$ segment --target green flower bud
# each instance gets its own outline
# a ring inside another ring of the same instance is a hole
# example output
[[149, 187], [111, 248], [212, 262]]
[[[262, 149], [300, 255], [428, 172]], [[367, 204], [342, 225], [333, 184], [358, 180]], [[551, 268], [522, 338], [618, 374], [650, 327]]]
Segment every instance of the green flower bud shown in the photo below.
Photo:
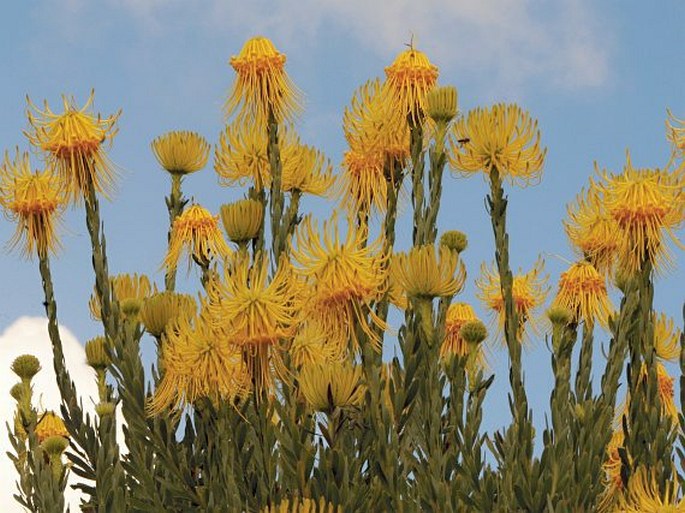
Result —
[[460, 253], [464, 251], [467, 248], [468, 244], [467, 236], [463, 232], [455, 230], [451, 230], [443, 233], [440, 239], [440, 245], [445, 246], [451, 250]]
[[65, 437], [58, 435], [54, 435], [45, 439], [41, 444], [41, 446], [51, 459], [55, 457], [60, 457], [69, 445], [69, 441]]
[[179, 294], [172, 292], [162, 292], [153, 295], [145, 300], [140, 312], [140, 319], [148, 333], [158, 338], [162, 335], [168, 323], [180, 316], [191, 317], [195, 314], [196, 308], [196, 303], [192, 296], [185, 294]]
[[106, 337], [97, 337], [88, 341], [85, 347], [86, 361], [89, 366], [97, 370], [103, 370], [110, 365], [111, 361], [108, 351], [109, 344], [105, 338]]
[[120, 302], [121, 311], [125, 316], [132, 319], [137, 317], [141, 308], [142, 303], [140, 299], [134, 298], [127, 298]]
[[110, 416], [114, 414], [116, 406], [113, 402], [99, 402], [95, 408], [96, 414], [100, 417]]
[[25, 388], [22, 383], [15, 383], [10, 390], [10, 394], [18, 403], [22, 400], [24, 396]]
[[570, 323], [573, 317], [571, 311], [566, 308], [559, 306], [552, 306], [547, 312], [547, 316], [552, 324], [556, 326], [564, 326]]
[[15, 359], [11, 367], [13, 372], [19, 376], [23, 380], [31, 380], [41, 369], [40, 362], [35, 356], [26, 354], [28, 355], [21, 355]]
[[472, 346], [476, 346], [482, 342], [487, 338], [487, 327], [479, 320], [474, 320], [465, 323], [461, 328], [459, 333], [463, 340]]
[[447, 124], [457, 115], [457, 89], [453, 86], [436, 86], [426, 96], [426, 114], [437, 123]]

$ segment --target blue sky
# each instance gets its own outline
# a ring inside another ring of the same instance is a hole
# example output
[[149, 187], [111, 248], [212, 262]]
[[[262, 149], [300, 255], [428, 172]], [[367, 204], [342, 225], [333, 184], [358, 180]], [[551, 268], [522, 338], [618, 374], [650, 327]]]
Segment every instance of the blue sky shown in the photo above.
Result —
[[[622, 168], [627, 148], [639, 168], [664, 166], [669, 155], [664, 126], [667, 107], [685, 118], [685, 4], [678, 0], [657, 2], [568, 0], [484, 0], [365, 1], [359, 0], [244, 2], [222, 0], [45, 0], [7, 3], [0, 21], [0, 150], [26, 147], [25, 95], [40, 103], [45, 99], [55, 106], [64, 92], [83, 104], [91, 88], [95, 88], [95, 108], [106, 115], [121, 109], [120, 131], [109, 154], [120, 170], [117, 195], [102, 206], [111, 272], [142, 272], [163, 283], [159, 267], [165, 251], [167, 215], [163, 199], [170, 185], [149, 149], [150, 140], [171, 129], [195, 130], [215, 144], [224, 122], [221, 109], [234, 75], [227, 62], [251, 35], [267, 35], [288, 58], [287, 70], [306, 96], [306, 110], [298, 127], [303, 140], [324, 150], [337, 166], [345, 149], [341, 126], [342, 112], [356, 88], [369, 78], [380, 76], [413, 35], [415, 44], [440, 68], [439, 83], [457, 86], [461, 111], [499, 101], [516, 101], [537, 117], [548, 155], [541, 185], [525, 189], [510, 188], [509, 226], [513, 267], [528, 269], [542, 252], [552, 287], [572, 256], [561, 227], [566, 207], [593, 172], [593, 162], [616, 172]], [[74, 209], [66, 214], [62, 234], [65, 248], [53, 262], [60, 319], [82, 342], [100, 333], [100, 326], [89, 318], [87, 303], [93, 281], [83, 212]], [[463, 229], [471, 241], [464, 257], [470, 276], [461, 300], [473, 301], [479, 314], [486, 315], [475, 299], [473, 281], [482, 262], [493, 260], [492, 234], [483, 201], [487, 184], [479, 177], [467, 179], [446, 176], [439, 229]], [[36, 263], [23, 260], [17, 253], [0, 253], [0, 334], [20, 316], [43, 316], [41, 288]], [[541, 340], [524, 355], [527, 384], [538, 427], [542, 429], [551, 387], [549, 352]], [[682, 324], [681, 308], [685, 297], [684, 252], [676, 250], [677, 269], [656, 283], [656, 306]], [[211, 164], [184, 184], [186, 194], [211, 209], [240, 197], [244, 191], [219, 187]], [[484, 426], [490, 431], [508, 422], [506, 358], [495, 350], [490, 359], [497, 378], [488, 399]], [[407, 247], [410, 227], [409, 204], [401, 220], [400, 247]], [[332, 204], [316, 201], [305, 204], [319, 217], [328, 216]], [[0, 242], [10, 240], [14, 225], [0, 221]], [[180, 283], [186, 291], [196, 290], [195, 280]], [[596, 353], [596, 366], [602, 366], [600, 353]]]

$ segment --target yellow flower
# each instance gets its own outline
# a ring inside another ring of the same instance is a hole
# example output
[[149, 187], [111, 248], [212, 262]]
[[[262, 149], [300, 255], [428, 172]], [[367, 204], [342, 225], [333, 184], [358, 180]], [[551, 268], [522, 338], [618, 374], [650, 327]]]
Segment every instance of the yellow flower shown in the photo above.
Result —
[[144, 299], [140, 313], [140, 319], [147, 332], [158, 338], [165, 332], [167, 326], [178, 317], [182, 316], [189, 319], [195, 316], [197, 307], [196, 303], [192, 296], [186, 294], [182, 294], [167, 291], [159, 293], [156, 293]]
[[60, 246], [60, 244], [55, 232], [56, 217], [60, 215], [64, 208], [66, 200], [61, 181], [49, 169], [42, 172], [31, 173], [28, 153], [20, 154], [18, 150], [12, 162], [6, 152], [0, 171], [0, 205], [5, 211], [8, 218], [17, 222], [16, 230], [10, 242], [12, 248], [21, 244], [25, 256], [29, 257], [35, 252], [40, 256], [47, 255], [48, 251], [55, 253]]
[[207, 310], [214, 328], [221, 331], [230, 342], [242, 351], [250, 373], [257, 389], [261, 391], [271, 385], [271, 369], [275, 370], [280, 377], [285, 377], [285, 372], [280, 351], [279, 342], [293, 337], [297, 329], [301, 304], [301, 287], [294, 275], [288, 260], [282, 258], [276, 271], [272, 278], [268, 281], [269, 259], [262, 254], [257, 254], [254, 265], [250, 266], [249, 258], [240, 256], [224, 268], [224, 280], [213, 280], [208, 287], [208, 299]]
[[364, 398], [365, 388], [361, 381], [362, 375], [362, 370], [360, 366], [354, 366], [347, 362], [340, 362], [333, 361], [320, 364], [304, 365], [300, 371], [298, 380], [300, 389], [310, 406], [317, 411], [330, 412], [336, 408], [347, 408], [359, 406]]
[[283, 499], [279, 504], [264, 508], [260, 513], [342, 513], [342, 507], [335, 507], [332, 503], [326, 502], [324, 498], [322, 498], [318, 501], [307, 498], [294, 498], [292, 499]]
[[567, 206], [568, 220], [563, 221], [566, 234], [572, 246], [580, 258], [586, 259], [602, 274], [608, 276], [612, 274], [617, 254], [618, 244], [616, 235], [619, 228], [615, 219], [609, 215], [601, 201], [600, 195], [594, 186], [578, 195], [574, 204]]
[[297, 191], [319, 196], [327, 197], [335, 181], [331, 164], [324, 154], [311, 146], [303, 145], [296, 139], [291, 143], [285, 144], [281, 154], [282, 170], [282, 178], [281, 189], [285, 192]]
[[[674, 399], [674, 385], [675, 379], [669, 375], [663, 363], [656, 361], [656, 373], [660, 407], [662, 416], [666, 416], [670, 418], [673, 426], [677, 426], [679, 422], [678, 417], [679, 411]], [[622, 411], [621, 416], [629, 414], [631, 397], [627, 395], [623, 409], [618, 410]], [[640, 379], [646, 381], [648, 377], [647, 365], [643, 362], [640, 374]], [[645, 408], [650, 409], [652, 405], [645, 405]], [[619, 423], [621, 417], [618, 418]]]
[[215, 162], [214, 167], [219, 179], [219, 183], [225, 186], [244, 185], [249, 181], [259, 191], [270, 186], [271, 180], [271, 173], [269, 159], [267, 153], [267, 131], [255, 123], [237, 121], [226, 126], [225, 130], [221, 133], [219, 143], [215, 150]]
[[537, 121], [532, 120], [528, 113], [515, 104], [496, 104], [489, 108], [476, 108], [453, 124], [453, 134], [449, 156], [450, 165], [456, 170], [468, 175], [477, 172], [484, 172], [487, 176], [494, 167], [502, 177], [506, 177], [513, 183], [527, 184], [539, 181], [547, 150], [540, 147], [540, 133], [537, 127]]
[[462, 357], [469, 355], [469, 348], [467, 343], [462, 337], [460, 332], [463, 325], [470, 321], [479, 320], [470, 304], [460, 302], [451, 304], [447, 311], [445, 327], [445, 336], [440, 349], [440, 357], [443, 359], [452, 354]]
[[655, 312], [653, 316], [654, 322], [654, 343], [656, 355], [659, 359], [670, 361], [677, 361], [680, 356], [680, 344], [681, 330], [674, 327], [673, 319], [668, 318], [665, 314], [657, 315]]
[[[548, 292], [547, 277], [543, 275], [544, 260], [538, 260], [530, 271], [524, 274], [519, 269], [519, 273], [513, 276], [513, 283], [512, 292], [514, 304], [518, 319], [518, 334], [519, 340], [523, 340], [526, 326], [530, 326], [533, 333], [538, 333], [537, 309], [544, 303]], [[494, 313], [500, 333], [503, 331], [505, 318], [504, 303], [500, 281], [500, 275], [496, 268], [488, 269], [484, 264], [481, 268], [481, 276], [477, 279], [476, 284], [479, 289], [478, 298]]]
[[390, 270], [394, 280], [404, 289], [410, 298], [428, 298], [452, 296], [460, 291], [465, 283], [466, 275], [465, 267], [459, 258], [458, 254], [441, 245], [436, 255], [435, 245], [413, 247], [408, 253], [400, 253], [395, 255], [392, 261], [392, 266]]
[[231, 57], [230, 63], [237, 75], [230, 95], [225, 106], [227, 117], [237, 110], [239, 118], [246, 119], [255, 118], [258, 124], [267, 120], [270, 112], [277, 121], [287, 120], [292, 121], [301, 110], [301, 94], [294, 85], [286, 73], [284, 67], [286, 60], [286, 56], [278, 51], [270, 40], [265, 37], [258, 36], [248, 40], [243, 47], [238, 55]]
[[681, 157], [685, 155], [685, 120], [681, 120], [674, 116], [670, 110], [667, 110], [668, 118], [666, 122], [667, 138], [676, 150], [680, 152]]
[[669, 267], [673, 263], [664, 237], [667, 233], [676, 244], [680, 244], [674, 233], [685, 221], [685, 176], [658, 169], [639, 169], [633, 168], [629, 153], [622, 175], [609, 174], [605, 171], [600, 173], [601, 182], [595, 186], [602, 192], [606, 210], [616, 221], [620, 229], [615, 235], [619, 242], [619, 265], [623, 271], [632, 274], [640, 271], [645, 261], [649, 260], [656, 271]]
[[600, 513], [613, 513], [617, 511], [622, 511], [616, 509], [617, 505], [623, 496], [623, 482], [621, 476], [621, 468], [622, 464], [619, 453], [619, 449], [624, 445], [624, 432], [620, 429], [615, 429], [606, 449], [605, 459], [602, 465], [604, 490], [599, 494], [597, 510]]
[[206, 164], [209, 156], [210, 146], [204, 138], [195, 132], [185, 131], [172, 131], [156, 138], [151, 144], [152, 150], [156, 158], [162, 167], [171, 174], [184, 175], [195, 172], [203, 168]]
[[351, 149], [344, 153], [342, 165], [342, 173], [340, 179], [340, 185], [337, 195], [340, 199], [341, 206], [351, 215], [358, 213], [368, 214], [372, 206], [380, 212], [385, 212], [387, 205], [387, 182], [384, 172], [385, 158], [381, 152], [375, 149], [369, 150], [357, 150]]
[[640, 466], [631, 476], [628, 483], [626, 497], [622, 504], [622, 513], [685, 513], [685, 498], [680, 498], [679, 488], [676, 482], [672, 481], [667, 482], [665, 489], [662, 493], [653, 470], [649, 470]]
[[62, 419], [52, 411], [45, 411], [36, 424], [35, 432], [40, 444], [46, 439], [52, 436], [60, 436], [66, 438], [70, 437]]
[[240, 350], [228, 342], [224, 335], [213, 328], [206, 318], [206, 314], [202, 312], [199, 316], [191, 319], [179, 315], [166, 330], [166, 336], [161, 348], [163, 375], [146, 407], [149, 416], [156, 415], [168, 409], [178, 410], [194, 403], [200, 398], [207, 398], [215, 402], [222, 400], [232, 401], [245, 395], [250, 388], [250, 380], [245, 367]]
[[209, 211], [198, 205], [192, 205], [174, 220], [168, 250], [162, 265], [168, 270], [176, 268], [181, 254], [184, 250], [188, 252], [188, 264], [189, 270], [193, 259], [197, 260], [203, 263], [207, 263], [213, 258], [226, 258], [230, 255], [231, 251], [225, 241], [218, 224], [218, 216], [213, 216]]
[[372, 312], [371, 302], [377, 299], [384, 289], [385, 279], [384, 265], [387, 257], [381, 254], [381, 239], [365, 246], [362, 242], [366, 236], [364, 230], [355, 228], [354, 221], [349, 220], [346, 239], [340, 240], [336, 214], [332, 219], [323, 224], [323, 237], [319, 234], [318, 227], [313, 225], [310, 217], [305, 218], [296, 231], [296, 246], [292, 251], [293, 260], [298, 266], [298, 271], [310, 285], [308, 302], [305, 308], [305, 315], [323, 329], [334, 343], [345, 349], [350, 341], [353, 348], [358, 348], [357, 326], [364, 333], [378, 351], [381, 341], [374, 328], [385, 329], [385, 323]]
[[438, 76], [438, 68], [432, 64], [424, 53], [411, 47], [400, 53], [389, 67], [385, 67], [386, 79], [385, 86], [393, 98], [395, 107], [405, 118], [409, 118], [414, 124], [418, 124], [422, 119], [425, 111], [426, 95], [435, 86]]
[[581, 261], [570, 266], [568, 270], [561, 274], [557, 295], [553, 302], [553, 306], [558, 306], [569, 310], [575, 322], [585, 321], [587, 323], [594, 323], [595, 318], [605, 328], [608, 324], [608, 318], [612, 311], [611, 305], [608, 296], [604, 276], [603, 278], [590, 262]]
[[[138, 309], [142, 308], [143, 301], [151, 295], [157, 292], [156, 285], [150, 283], [149, 278], [145, 275], [140, 275], [136, 274], [130, 275], [126, 273], [110, 277], [110, 285], [113, 296], [122, 304], [130, 299], [138, 303]], [[95, 290], [89, 299], [89, 307], [92, 318], [96, 320], [101, 320], [101, 308], [99, 298]]]
[[264, 214], [264, 207], [260, 201], [249, 199], [244, 199], [220, 207], [220, 216], [225, 230], [230, 240], [238, 244], [245, 243], [257, 237], [262, 226]]
[[290, 347], [289, 352], [294, 367], [299, 368], [306, 365], [322, 364], [329, 361], [338, 361], [342, 359], [345, 353], [340, 350], [340, 347], [329, 342], [326, 333], [315, 322], [306, 322], [299, 330], [295, 336]]
[[46, 102], [42, 111], [29, 100], [27, 115], [30, 127], [25, 133], [31, 144], [45, 153], [49, 166], [55, 169], [65, 185], [68, 199], [77, 201], [88, 194], [91, 184], [95, 191], [107, 195], [113, 187], [114, 175], [113, 167], [105, 152], [105, 144], [110, 143], [118, 130], [115, 126], [120, 113], [105, 119], [88, 111], [92, 105], [94, 93], [92, 91], [85, 105], [79, 110], [72, 101], [63, 96], [64, 113], [54, 114]]

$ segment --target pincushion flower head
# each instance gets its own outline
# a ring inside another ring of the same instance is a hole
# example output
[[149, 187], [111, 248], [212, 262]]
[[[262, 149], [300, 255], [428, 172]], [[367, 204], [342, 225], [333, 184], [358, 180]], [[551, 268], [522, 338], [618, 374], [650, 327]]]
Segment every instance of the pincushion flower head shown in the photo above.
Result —
[[392, 98], [396, 109], [413, 124], [420, 124], [424, 116], [426, 97], [428, 93], [436, 84], [439, 72], [437, 67], [431, 63], [426, 54], [416, 49], [412, 46], [398, 55], [391, 65], [385, 68], [386, 77], [385, 86]]
[[41, 256], [56, 252], [60, 246], [56, 233], [56, 224], [66, 204], [66, 198], [61, 179], [49, 169], [39, 172], [32, 172], [28, 153], [19, 153], [18, 149], [15, 157], [12, 161], [6, 153], [0, 169], [0, 203], [7, 217], [17, 223], [16, 231], [9, 244], [13, 247], [21, 245], [24, 254], [28, 257], [36, 253]]
[[[549, 290], [547, 283], [547, 276], [543, 275], [544, 269], [544, 261], [539, 259], [527, 274], [521, 271], [513, 276], [512, 294], [518, 321], [517, 333], [521, 342], [528, 326], [534, 334], [538, 332], [538, 324], [537, 311], [544, 303]], [[475, 281], [479, 291], [476, 295], [494, 314], [500, 333], [503, 332], [505, 319], [504, 302], [499, 273], [495, 267], [488, 269], [484, 263], [481, 269], [481, 276]]]
[[52, 436], [60, 436], [64, 438], [68, 438], [69, 434], [62, 419], [52, 411], [45, 411], [38, 420], [36, 426], [35, 431], [39, 441], [41, 443], [46, 439]]
[[364, 229], [356, 228], [353, 220], [348, 219], [347, 236], [342, 240], [339, 233], [337, 214], [324, 223], [322, 233], [309, 217], [305, 218], [296, 231], [296, 244], [291, 253], [298, 273], [306, 280], [309, 290], [304, 312], [308, 319], [317, 323], [334, 343], [345, 350], [350, 342], [353, 349], [359, 348], [358, 326], [376, 349], [380, 350], [381, 339], [375, 331], [385, 329], [385, 323], [373, 313], [370, 303], [378, 298], [384, 289], [386, 256], [381, 253], [381, 239], [366, 245], [362, 243], [366, 237]]
[[640, 271], [648, 260], [656, 271], [667, 269], [672, 265], [672, 259], [667, 246], [666, 235], [683, 248], [673, 232], [681, 227], [685, 221], [685, 175], [654, 168], [634, 168], [628, 153], [626, 164], [622, 173], [617, 175], [603, 171], [599, 173], [601, 181], [595, 185], [601, 193], [606, 210], [618, 224], [619, 264], [622, 271], [630, 275]]
[[246, 370], [240, 350], [230, 343], [221, 332], [214, 329], [208, 320], [205, 311], [190, 319], [184, 316], [177, 317], [166, 330], [161, 347], [161, 360], [164, 371], [152, 397], [146, 407], [149, 415], [157, 415], [169, 409], [178, 410], [191, 405], [201, 398], [207, 398], [215, 402], [222, 400], [232, 400], [243, 396], [250, 390], [250, 378]]
[[407, 253], [399, 253], [394, 255], [390, 271], [394, 281], [402, 287], [409, 298], [428, 299], [451, 296], [459, 292], [465, 283], [466, 275], [465, 267], [457, 253], [444, 246], [440, 246], [437, 252], [434, 245], [415, 246]]
[[577, 323], [581, 321], [592, 324], [596, 319], [601, 326], [608, 327], [608, 318], [612, 311], [606, 288], [605, 279], [590, 262], [581, 261], [573, 264], [560, 276], [557, 295], [553, 302], [553, 306], [565, 308], [571, 313], [572, 320]]
[[618, 241], [616, 235], [619, 228], [618, 223], [607, 211], [601, 199], [601, 195], [596, 188], [591, 186], [587, 191], [582, 191], [567, 209], [568, 219], [563, 222], [566, 234], [573, 248], [580, 258], [584, 258], [594, 266], [602, 275], [611, 276], [613, 272], [618, 250]]
[[[110, 287], [113, 295], [122, 306], [126, 303], [134, 303], [138, 306], [134, 309], [139, 311], [143, 304], [144, 300], [157, 292], [156, 285], [150, 283], [149, 278], [143, 274], [139, 275], [135, 273], [133, 275], [125, 274], [121, 274], [110, 277]], [[91, 315], [95, 320], [101, 320], [101, 307], [99, 298], [95, 290], [89, 299], [89, 307]]]
[[240, 349], [256, 387], [261, 390], [270, 386], [272, 369], [282, 376], [285, 372], [280, 353], [283, 349], [281, 342], [293, 338], [300, 320], [299, 313], [301, 306], [301, 285], [293, 273], [290, 263], [285, 258], [281, 259], [273, 277], [269, 278], [269, 259], [259, 252], [253, 265], [247, 256], [238, 254], [226, 266], [222, 280], [212, 280], [207, 288], [208, 302], [206, 308], [214, 328], [224, 334], [226, 340]]
[[639, 466], [631, 475], [629, 479], [625, 496], [620, 502], [620, 508], [616, 510], [625, 513], [685, 513], [685, 498], [681, 497], [677, 482], [667, 481], [662, 491], [654, 470]]
[[210, 146], [204, 138], [195, 132], [185, 131], [171, 131], [153, 140], [151, 144], [152, 151], [160, 165], [170, 174], [183, 176], [201, 170], [206, 164], [209, 156]]
[[680, 346], [681, 330], [674, 326], [674, 320], [669, 318], [664, 314], [659, 314], [653, 313], [654, 339], [654, 347], [656, 356], [662, 360], [667, 361], [677, 361], [680, 356]]
[[328, 197], [335, 182], [332, 165], [323, 153], [311, 146], [301, 144], [297, 137], [291, 136], [292, 140], [283, 145], [283, 149], [281, 153], [282, 173], [281, 189], [285, 192], [291, 192], [296, 191], [323, 197]]
[[140, 319], [146, 331], [158, 339], [164, 334], [168, 325], [178, 317], [182, 316], [190, 319], [196, 316], [197, 305], [193, 297], [187, 294], [180, 294], [169, 291], [165, 291], [160, 293], [155, 293], [143, 300], [142, 306], [140, 312]]
[[295, 368], [299, 368], [304, 365], [321, 364], [331, 361], [341, 361], [346, 354], [339, 346], [330, 342], [325, 332], [319, 325], [314, 322], [306, 322], [301, 325], [292, 341], [288, 353]]
[[349, 408], [359, 406], [364, 398], [365, 388], [362, 383], [362, 366], [354, 366], [348, 362], [330, 361], [319, 364], [312, 364], [304, 365], [300, 371], [298, 378], [300, 390], [313, 410], [325, 412], [331, 412], [336, 408]]
[[118, 130], [116, 126], [120, 112], [105, 119], [90, 112], [94, 96], [92, 91], [83, 108], [78, 109], [73, 100], [63, 97], [63, 111], [60, 115], [53, 112], [46, 101], [42, 110], [30, 101], [27, 115], [30, 127], [25, 133], [31, 144], [43, 153], [49, 166], [55, 169], [65, 185], [68, 200], [78, 201], [88, 195], [91, 187], [97, 192], [107, 195], [113, 189], [114, 171], [106, 152]]
[[547, 150], [540, 147], [540, 133], [537, 127], [537, 121], [533, 120], [528, 113], [515, 104], [497, 104], [490, 107], [472, 109], [466, 116], [456, 120], [453, 125], [449, 160], [451, 167], [466, 176], [480, 171], [488, 175], [495, 168], [501, 177], [505, 177], [513, 183], [527, 184], [539, 181]]
[[199, 205], [192, 205], [173, 221], [168, 250], [162, 265], [168, 270], [175, 269], [184, 250], [188, 253], [189, 269], [193, 259], [204, 265], [208, 265], [212, 258], [224, 259], [230, 255], [231, 251], [225, 241], [218, 223], [218, 216], [214, 216], [207, 210]]
[[284, 121], [293, 121], [301, 109], [301, 94], [292, 82], [285, 71], [286, 56], [278, 51], [267, 37], [258, 36], [250, 39], [245, 43], [238, 55], [231, 57], [230, 63], [237, 75], [225, 107], [227, 117], [236, 112], [239, 119], [254, 118], [258, 123], [267, 122], [270, 113], [277, 122]]

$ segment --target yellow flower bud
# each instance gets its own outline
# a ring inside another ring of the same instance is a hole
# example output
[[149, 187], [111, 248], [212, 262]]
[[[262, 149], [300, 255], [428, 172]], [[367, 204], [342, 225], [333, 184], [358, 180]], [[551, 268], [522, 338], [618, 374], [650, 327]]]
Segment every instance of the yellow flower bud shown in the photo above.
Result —
[[11, 367], [13, 372], [19, 376], [23, 380], [31, 380], [41, 369], [40, 362], [35, 356], [26, 354], [18, 357], [13, 362]]
[[453, 86], [438, 86], [429, 91], [426, 97], [426, 113], [432, 120], [439, 124], [447, 124], [457, 115], [457, 89]]
[[85, 346], [86, 361], [89, 366], [97, 370], [103, 370], [111, 363], [111, 359], [108, 353], [108, 343], [105, 337], [97, 337], [88, 341]]
[[263, 222], [263, 207], [259, 201], [246, 199], [221, 206], [220, 211], [220, 215], [226, 232], [230, 240], [236, 243], [245, 243], [257, 237]]

